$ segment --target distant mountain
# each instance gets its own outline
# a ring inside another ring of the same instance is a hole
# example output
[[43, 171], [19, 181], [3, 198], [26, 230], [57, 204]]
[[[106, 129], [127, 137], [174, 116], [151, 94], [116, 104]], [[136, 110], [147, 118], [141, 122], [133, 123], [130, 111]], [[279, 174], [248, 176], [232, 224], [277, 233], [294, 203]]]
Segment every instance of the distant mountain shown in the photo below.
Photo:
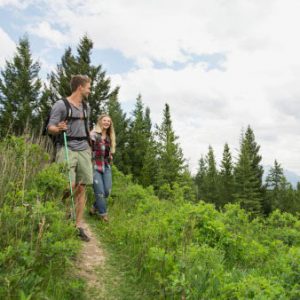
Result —
[[[292, 184], [293, 188], [296, 188], [297, 186], [297, 182], [300, 182], [300, 176], [296, 173], [292, 171], [285, 169], [284, 170], [284, 174], [288, 182], [290, 182]], [[264, 167], [264, 172], [263, 179], [264, 183], [269, 172], [272, 166], [268, 165], [266, 165], [262, 167]]]

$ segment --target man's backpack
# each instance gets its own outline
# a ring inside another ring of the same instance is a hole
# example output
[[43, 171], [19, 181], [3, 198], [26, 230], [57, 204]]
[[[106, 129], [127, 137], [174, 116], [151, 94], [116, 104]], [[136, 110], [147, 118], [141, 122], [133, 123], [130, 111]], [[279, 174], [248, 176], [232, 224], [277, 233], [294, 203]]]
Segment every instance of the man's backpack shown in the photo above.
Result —
[[[48, 126], [50, 118], [50, 111], [44, 123], [42, 134], [44, 136], [49, 136], [54, 145], [55, 147], [57, 143], [63, 145], [63, 134], [53, 135], [48, 132]], [[84, 122], [85, 126], [86, 136], [78, 137], [68, 136], [67, 134], [67, 140], [87, 140], [89, 143], [89, 137], [88, 114], [87, 105], [85, 101], [82, 102], [83, 108], [83, 114]], [[72, 109], [70, 104], [68, 100], [64, 98], [62, 98], [63, 103], [64, 102], [66, 110], [66, 118], [62, 121], [77, 120], [82, 118], [72, 116]]]

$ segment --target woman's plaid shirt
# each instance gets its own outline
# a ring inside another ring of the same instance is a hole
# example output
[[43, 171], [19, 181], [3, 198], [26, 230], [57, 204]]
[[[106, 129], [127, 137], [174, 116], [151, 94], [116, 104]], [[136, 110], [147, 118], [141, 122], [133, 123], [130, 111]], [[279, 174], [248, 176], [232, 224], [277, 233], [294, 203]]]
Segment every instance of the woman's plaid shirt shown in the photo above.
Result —
[[98, 171], [99, 172], [103, 172], [103, 166], [107, 166], [112, 164], [112, 158], [113, 160], [112, 154], [110, 150], [110, 140], [108, 136], [107, 136], [105, 140], [102, 140], [101, 133], [98, 133], [94, 131], [93, 130], [90, 134], [91, 139], [92, 153], [92, 157], [94, 165], [94, 169]]

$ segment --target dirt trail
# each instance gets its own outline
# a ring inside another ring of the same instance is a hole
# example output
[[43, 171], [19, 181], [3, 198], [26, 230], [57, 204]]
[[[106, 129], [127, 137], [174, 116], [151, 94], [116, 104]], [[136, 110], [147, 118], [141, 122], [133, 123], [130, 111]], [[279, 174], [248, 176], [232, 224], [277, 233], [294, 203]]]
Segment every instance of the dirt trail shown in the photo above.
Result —
[[142, 291], [137, 288], [136, 284], [131, 282], [128, 279], [131, 275], [127, 278], [127, 269], [123, 267], [117, 257], [111, 257], [111, 253], [107, 252], [105, 246], [107, 245], [102, 245], [98, 237], [93, 231], [101, 230], [101, 226], [94, 226], [84, 222], [83, 226], [88, 236], [92, 239], [88, 242], [83, 242], [82, 249], [78, 257], [76, 266], [77, 268], [78, 276], [82, 278], [86, 281], [86, 291], [84, 300], [126, 300], [130, 299], [135, 300], [143, 299], [147, 300], [153, 298], [145, 297], [144, 293], [140, 294]]
[[92, 231], [89, 224], [84, 221], [83, 226], [84, 230], [90, 238], [90, 242], [83, 242], [83, 248], [78, 258], [78, 268], [79, 276], [86, 280], [87, 284], [87, 293], [90, 297], [93, 293], [93, 299], [101, 299], [105, 293], [105, 287], [101, 279], [99, 272], [104, 268], [105, 260], [105, 254], [103, 250], [99, 241], [96, 236]]

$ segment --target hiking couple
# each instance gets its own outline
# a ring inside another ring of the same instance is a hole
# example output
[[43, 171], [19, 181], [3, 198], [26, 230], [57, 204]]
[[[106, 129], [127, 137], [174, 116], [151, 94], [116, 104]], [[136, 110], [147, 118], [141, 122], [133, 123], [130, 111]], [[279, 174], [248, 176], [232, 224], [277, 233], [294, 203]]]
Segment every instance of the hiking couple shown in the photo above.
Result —
[[[108, 115], [100, 115], [94, 129], [90, 131], [88, 126], [89, 122], [90, 109], [86, 101], [90, 93], [91, 81], [88, 76], [80, 75], [73, 75], [70, 82], [71, 95], [65, 99], [60, 100], [55, 103], [51, 111], [47, 128], [49, 134], [57, 137], [55, 142], [57, 150], [56, 158], [56, 162], [61, 163], [66, 161], [66, 154], [68, 154], [70, 179], [74, 193], [76, 218], [76, 226], [78, 233], [82, 240], [89, 241], [90, 239], [85, 232], [82, 221], [86, 200], [85, 193], [86, 185], [93, 184], [95, 199], [94, 204], [89, 214], [98, 215], [103, 221], [107, 222], [108, 218], [106, 208], [106, 201], [112, 186], [112, 178], [111, 171], [112, 155], [115, 151], [115, 135], [112, 120]], [[66, 133], [67, 145], [64, 149], [64, 144], [63, 133]]]

